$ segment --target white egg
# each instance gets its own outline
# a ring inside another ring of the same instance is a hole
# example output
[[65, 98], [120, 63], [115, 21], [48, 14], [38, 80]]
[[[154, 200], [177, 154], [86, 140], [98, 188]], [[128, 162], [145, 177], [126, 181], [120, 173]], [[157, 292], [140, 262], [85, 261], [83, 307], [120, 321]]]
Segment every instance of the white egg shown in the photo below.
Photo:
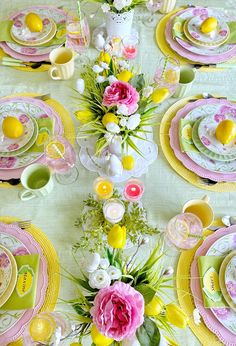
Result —
[[121, 136], [115, 136], [112, 140], [110, 144], [109, 145], [109, 149], [110, 153], [118, 156], [121, 155], [122, 145], [121, 147], [122, 140]]
[[101, 50], [103, 50], [105, 44], [105, 40], [103, 36], [101, 35], [103, 34], [98, 34], [94, 40], [94, 44], [96, 49], [100, 51]]
[[121, 162], [119, 158], [116, 155], [112, 154], [107, 164], [107, 175], [114, 176], [118, 176], [122, 175], [123, 171], [123, 167]]

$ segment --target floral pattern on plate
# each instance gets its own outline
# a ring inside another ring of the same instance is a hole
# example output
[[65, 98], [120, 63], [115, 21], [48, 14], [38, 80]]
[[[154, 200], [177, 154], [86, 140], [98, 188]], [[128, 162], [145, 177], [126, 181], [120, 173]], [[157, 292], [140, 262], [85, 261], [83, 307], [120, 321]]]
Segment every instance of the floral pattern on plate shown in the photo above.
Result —
[[[222, 14], [218, 13], [219, 12], [211, 9], [205, 9], [206, 13], [204, 16], [202, 15], [195, 16], [188, 21], [187, 28], [190, 35], [200, 43], [206, 44], [209, 45], [216, 45], [220, 44], [225, 40], [228, 38], [230, 31], [229, 33], [229, 28], [227, 24], [223, 18], [222, 20]], [[218, 23], [216, 30], [209, 34], [205, 34], [201, 32], [200, 27], [204, 20], [208, 18], [209, 17], [214, 17], [217, 19]]]
[[[214, 242], [209, 248], [206, 254], [206, 256], [226, 256], [232, 251], [236, 250], [236, 233], [230, 233], [232, 234], [227, 234], [223, 236]], [[233, 309], [229, 308], [213, 308], [215, 309], [211, 309], [211, 310], [220, 323], [231, 332], [236, 335], [236, 313]]]
[[49, 54], [52, 50], [60, 46], [58, 45], [49, 46], [29, 47], [25, 47], [15, 43], [6, 42], [7, 46], [9, 46], [14, 51], [24, 55], [36, 56], [45, 54]]
[[191, 43], [181, 39], [182, 38], [175, 37], [176, 41], [184, 48], [189, 51], [195, 54], [207, 56], [213, 56], [228, 52], [229, 51], [233, 49], [234, 49], [234, 45], [225, 44], [221, 46], [209, 49], [205, 47], [198, 47], [192, 44]]
[[227, 145], [223, 145], [220, 141], [218, 141], [215, 135], [216, 129], [220, 122], [224, 120], [232, 120], [236, 125], [236, 108], [225, 106], [221, 106], [215, 115], [213, 114], [203, 118], [199, 125], [198, 130], [198, 134], [201, 141], [203, 145], [207, 147], [211, 152], [221, 155], [236, 155], [236, 139], [231, 142], [231, 143]]
[[20, 121], [24, 128], [24, 132], [22, 136], [16, 139], [12, 139], [4, 136], [3, 132], [2, 135], [2, 139], [0, 142], [0, 155], [3, 153], [7, 153], [16, 151], [16, 150], [20, 149], [28, 143], [32, 137], [34, 132], [34, 123], [30, 116], [24, 113], [22, 113], [21, 109], [14, 109], [14, 111], [3, 110], [1, 106], [0, 107], [0, 128], [2, 128], [2, 123], [4, 119], [5, 118], [10, 115], [14, 117]]
[[0, 252], [0, 298], [7, 289], [10, 283], [12, 275], [12, 268], [11, 261], [7, 253], [1, 247]]
[[236, 304], [236, 256], [233, 256], [226, 267], [225, 274], [225, 285], [228, 293], [234, 303]]

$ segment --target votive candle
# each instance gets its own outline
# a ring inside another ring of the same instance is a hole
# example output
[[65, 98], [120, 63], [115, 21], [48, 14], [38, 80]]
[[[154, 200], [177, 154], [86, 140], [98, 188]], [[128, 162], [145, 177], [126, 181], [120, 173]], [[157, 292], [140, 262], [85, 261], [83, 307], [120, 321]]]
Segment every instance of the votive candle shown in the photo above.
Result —
[[93, 185], [94, 187], [94, 191], [99, 199], [107, 199], [112, 198], [114, 185], [110, 180], [100, 177], [96, 179], [95, 180]]
[[131, 202], [136, 202], [140, 200], [144, 192], [144, 186], [143, 182], [142, 182], [137, 179], [130, 179], [126, 184], [124, 190], [124, 195], [127, 200]]
[[130, 60], [135, 58], [137, 54], [137, 48], [133, 45], [129, 45], [125, 46], [123, 50], [123, 54], [125, 58]]
[[125, 211], [125, 207], [123, 203], [123, 202], [118, 199], [110, 199], [106, 201], [103, 206], [103, 210], [104, 216], [106, 220], [113, 224], [115, 224], [121, 221], [124, 215]]

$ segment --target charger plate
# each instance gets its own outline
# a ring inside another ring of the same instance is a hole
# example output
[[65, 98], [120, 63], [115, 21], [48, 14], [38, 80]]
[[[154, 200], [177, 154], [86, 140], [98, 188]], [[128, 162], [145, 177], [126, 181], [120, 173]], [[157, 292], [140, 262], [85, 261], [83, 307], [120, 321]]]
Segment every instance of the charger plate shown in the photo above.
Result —
[[[46, 259], [48, 266], [48, 272], [47, 270], [48, 278], [48, 286], [44, 302], [39, 312], [48, 311], [53, 311], [56, 305], [57, 299], [59, 294], [60, 284], [60, 267], [58, 258], [55, 250], [52, 244], [43, 232], [39, 228], [32, 224], [25, 231], [29, 233], [40, 246]], [[17, 218], [11, 217], [5, 216], [7, 217], [0, 217], [0, 221], [9, 224], [14, 222], [21, 221]], [[23, 346], [22, 339], [17, 341], [9, 344], [9, 346]]]
[[201, 99], [200, 95], [196, 96], [191, 96], [180, 100], [173, 104], [167, 111], [164, 115], [161, 122], [160, 127], [160, 142], [163, 153], [170, 165], [179, 175], [190, 183], [199, 188], [206, 190], [218, 192], [227, 192], [236, 191], [236, 183], [232, 182], [219, 182], [214, 185], [207, 185], [203, 183], [199, 176], [185, 167], [176, 157], [170, 145], [169, 134], [170, 127], [171, 121], [179, 110], [185, 106], [190, 99]]

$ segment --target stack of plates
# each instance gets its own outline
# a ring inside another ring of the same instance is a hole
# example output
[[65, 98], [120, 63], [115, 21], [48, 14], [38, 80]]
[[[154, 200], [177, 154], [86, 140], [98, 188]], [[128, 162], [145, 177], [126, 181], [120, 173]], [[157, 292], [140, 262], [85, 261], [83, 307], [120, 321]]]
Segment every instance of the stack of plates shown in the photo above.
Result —
[[[221, 120], [230, 119], [236, 123], [236, 105], [226, 100], [212, 99], [204, 99], [189, 103], [177, 112], [171, 123], [170, 132], [170, 143], [175, 155], [183, 164], [187, 168], [195, 173], [199, 176], [216, 181], [236, 181], [236, 140], [232, 141], [229, 145], [223, 145], [216, 139], [215, 134], [216, 128]], [[191, 148], [182, 153], [180, 141], [188, 140]], [[180, 127], [180, 120], [184, 118], [185, 126]]]
[[[229, 28], [224, 17], [224, 12], [219, 10], [209, 8], [198, 7], [194, 8], [189, 8], [175, 13], [168, 22], [166, 26], [165, 35], [166, 40], [170, 47], [181, 56], [195, 62], [206, 64], [215, 64], [226, 61], [235, 56], [236, 56], [236, 45], [228, 44], [226, 43], [230, 33]], [[217, 19], [218, 23], [216, 30], [212, 33], [208, 34], [203, 34], [200, 29], [201, 23], [209, 17], [214, 17]], [[173, 34], [172, 30], [175, 25], [175, 31], [177, 31], [181, 34], [173, 38]], [[178, 17], [179, 21], [176, 21], [176, 17]]]
[[[235, 250], [236, 246], [236, 226], [232, 226], [226, 229], [220, 229], [212, 235], [207, 237], [206, 239], [196, 252], [194, 260], [191, 269], [191, 288], [195, 304], [200, 313], [203, 318], [206, 325], [225, 345], [234, 345], [236, 338], [236, 298], [236, 254]], [[229, 307], [219, 308], [204, 308], [201, 288], [200, 284], [198, 268], [197, 263], [197, 258], [200, 256], [226, 256], [220, 268], [220, 284], [224, 298], [230, 302]]]
[[[66, 31], [64, 29], [58, 29], [58, 24], [62, 28], [66, 21], [66, 14], [63, 10], [50, 6], [32, 6], [14, 14], [10, 18], [13, 22], [10, 33], [15, 43], [5, 42], [0, 42], [0, 47], [9, 55], [19, 60], [37, 62], [47, 60], [51, 51], [60, 46], [60, 44], [43, 46], [43, 44], [48, 43], [56, 36], [59, 37]], [[25, 25], [25, 18], [27, 14], [32, 12], [39, 15], [43, 22], [43, 30], [40, 32], [30, 32]]]

